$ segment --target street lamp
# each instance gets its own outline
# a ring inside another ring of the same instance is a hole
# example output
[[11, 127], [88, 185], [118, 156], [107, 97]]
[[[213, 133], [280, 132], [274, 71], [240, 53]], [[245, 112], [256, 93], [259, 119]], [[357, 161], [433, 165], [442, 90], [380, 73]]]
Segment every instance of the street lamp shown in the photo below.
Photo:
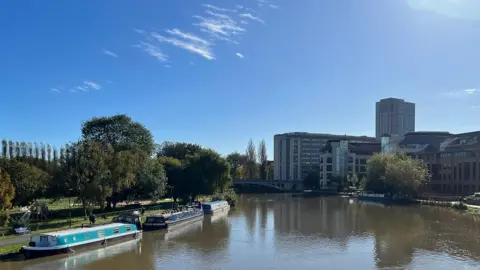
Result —
[[174, 206], [174, 201], [173, 190], [174, 186], [170, 185], [166, 185], [168, 186], [166, 187], [170, 189], [170, 193], [172, 201], [172, 207], [171, 207], [173, 210]]

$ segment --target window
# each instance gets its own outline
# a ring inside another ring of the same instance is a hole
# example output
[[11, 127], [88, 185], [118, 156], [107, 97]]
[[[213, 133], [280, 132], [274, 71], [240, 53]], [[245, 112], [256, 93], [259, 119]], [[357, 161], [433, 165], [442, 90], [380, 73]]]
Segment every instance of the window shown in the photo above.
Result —
[[88, 239], [89, 237], [89, 235], [87, 234], [85, 234], [85, 239]]
[[119, 228], [114, 228], [113, 233], [114, 231], [114, 235], [115, 234], [119, 233]]
[[76, 236], [73, 236], [73, 241], [76, 241]]
[[99, 231], [98, 233], [98, 237], [104, 237], [105, 234], [104, 231]]
[[131, 227], [129, 226], [127, 226], [126, 229], [127, 233], [129, 231], [131, 231]]

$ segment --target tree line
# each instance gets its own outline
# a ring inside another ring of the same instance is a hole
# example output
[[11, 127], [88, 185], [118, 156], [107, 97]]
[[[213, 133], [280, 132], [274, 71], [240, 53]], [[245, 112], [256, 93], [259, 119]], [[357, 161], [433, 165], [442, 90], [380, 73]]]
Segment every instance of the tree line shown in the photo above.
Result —
[[244, 154], [238, 152], [234, 152], [226, 156], [227, 160], [231, 166], [231, 177], [234, 179], [250, 179], [273, 180], [274, 176], [274, 168], [272, 162], [268, 160], [267, 150], [265, 141], [261, 140], [258, 146], [258, 152], [252, 139], [250, 139], [247, 146], [246, 150]]
[[39, 198], [50, 198], [75, 197], [85, 210], [85, 215], [94, 206], [98, 206], [102, 209], [115, 208], [118, 202], [134, 200], [140, 198], [156, 200], [166, 195], [185, 200], [192, 199], [201, 194], [206, 195], [220, 194], [226, 192], [231, 185], [232, 175], [230, 169], [232, 165], [216, 151], [202, 147], [196, 144], [173, 142], [166, 142], [160, 145], [155, 144], [151, 132], [143, 125], [134, 121], [127, 115], [116, 115], [109, 117], [96, 117], [82, 123], [80, 139], [62, 147], [58, 151], [48, 145], [10, 142], [2, 141], [2, 154], [0, 158], [0, 212], [14, 206], [26, 206]]

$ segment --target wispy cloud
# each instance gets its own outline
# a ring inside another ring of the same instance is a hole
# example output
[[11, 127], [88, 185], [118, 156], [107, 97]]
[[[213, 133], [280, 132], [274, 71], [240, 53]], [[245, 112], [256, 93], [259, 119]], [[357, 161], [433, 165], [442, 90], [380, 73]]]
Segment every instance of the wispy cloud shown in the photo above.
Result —
[[167, 68], [171, 68], [171, 66], [167, 64], [164, 66]]
[[202, 4], [202, 6], [206, 7], [208, 9], [214, 10], [220, 12], [234, 12], [238, 11], [234, 9], [223, 8], [208, 4]]
[[159, 47], [148, 42], [143, 41], [139, 41], [141, 42], [137, 45], [134, 45], [134, 47], [138, 48], [144, 52], [160, 61], [164, 62], [168, 60], [168, 56], [162, 52], [160, 48]]
[[476, 93], [477, 90], [473, 88], [469, 88], [471, 89], [466, 89], [463, 91], [470, 95]]
[[417, 10], [431, 12], [448, 17], [461, 19], [480, 20], [480, 1], [476, 0], [406, 0], [407, 3], [412, 9]]
[[51, 88], [48, 90], [52, 93], [61, 93], [61, 90], [57, 88]]
[[244, 57], [245, 56], [241, 53], [238, 53], [237, 51], [236, 56], [238, 56], [238, 57], [243, 59]]
[[117, 54], [111, 51], [107, 50], [103, 50], [103, 53], [107, 55], [112, 57], [117, 58], [118, 56]]
[[260, 18], [255, 16], [250, 13], [243, 13], [238, 16], [259, 22], [263, 24], [266, 22]]
[[171, 36], [167, 37], [154, 32], [150, 35], [158, 41], [163, 43], [167, 43], [177, 47], [199, 55], [209, 60], [215, 59], [214, 55], [210, 47], [210, 43], [207, 41], [199, 37], [189, 33], [184, 33], [177, 29], [167, 30], [167, 33], [171, 34]]
[[84, 85], [90, 88], [92, 88], [96, 90], [98, 90], [102, 89], [102, 86], [99, 84], [95, 82], [86, 80], [85, 82], [84, 80]]
[[[135, 47], [139, 49], [161, 61], [167, 62], [169, 57], [163, 53], [163, 44], [168, 44], [189, 52], [200, 56], [208, 60], [212, 60], [216, 59], [214, 49], [221, 41], [238, 44], [241, 36], [247, 32], [247, 27], [250, 21], [265, 23], [258, 12], [251, 8], [240, 5], [235, 5], [234, 8], [228, 8], [216, 6], [209, 4], [201, 4], [204, 8], [203, 13], [192, 16], [196, 20], [192, 22], [195, 30], [185, 31], [178, 28], [172, 28], [161, 31], [148, 31], [141, 29], [132, 29], [137, 33], [142, 35], [141, 41]], [[257, 3], [264, 5], [271, 5], [277, 8], [272, 2], [265, 0], [257, 0]], [[242, 53], [236, 53], [238, 57], [243, 58]]]
[[443, 95], [448, 97], [455, 98], [464, 98], [470, 96], [475, 95], [477, 91], [477, 89], [473, 88], [469, 88], [467, 89], [466, 89], [454, 91], [443, 93]]
[[206, 33], [215, 39], [225, 41], [236, 42], [235, 37], [236, 36], [245, 32], [246, 32], [246, 29], [242, 27], [229, 15], [225, 13], [222, 14], [213, 12], [207, 9], [204, 16], [197, 15], [193, 17], [199, 20], [197, 23], [194, 23], [195, 26], [199, 27], [201, 31]]

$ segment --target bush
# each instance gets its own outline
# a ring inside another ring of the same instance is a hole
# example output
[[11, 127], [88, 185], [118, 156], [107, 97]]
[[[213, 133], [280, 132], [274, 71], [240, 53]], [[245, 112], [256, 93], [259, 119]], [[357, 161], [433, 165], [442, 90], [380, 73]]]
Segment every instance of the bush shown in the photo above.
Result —
[[459, 203], [454, 205], [453, 208], [460, 210], [466, 210], [469, 208], [462, 202]]
[[236, 193], [232, 190], [234, 189], [230, 189], [222, 193], [214, 194], [211, 198], [212, 201], [220, 200], [224, 200], [228, 202], [229, 204], [229, 205], [233, 206], [236, 204], [237, 198]]
[[4, 211], [0, 211], [0, 227], [3, 227], [7, 225], [9, 219], [9, 215], [7, 211], [3, 210]]

